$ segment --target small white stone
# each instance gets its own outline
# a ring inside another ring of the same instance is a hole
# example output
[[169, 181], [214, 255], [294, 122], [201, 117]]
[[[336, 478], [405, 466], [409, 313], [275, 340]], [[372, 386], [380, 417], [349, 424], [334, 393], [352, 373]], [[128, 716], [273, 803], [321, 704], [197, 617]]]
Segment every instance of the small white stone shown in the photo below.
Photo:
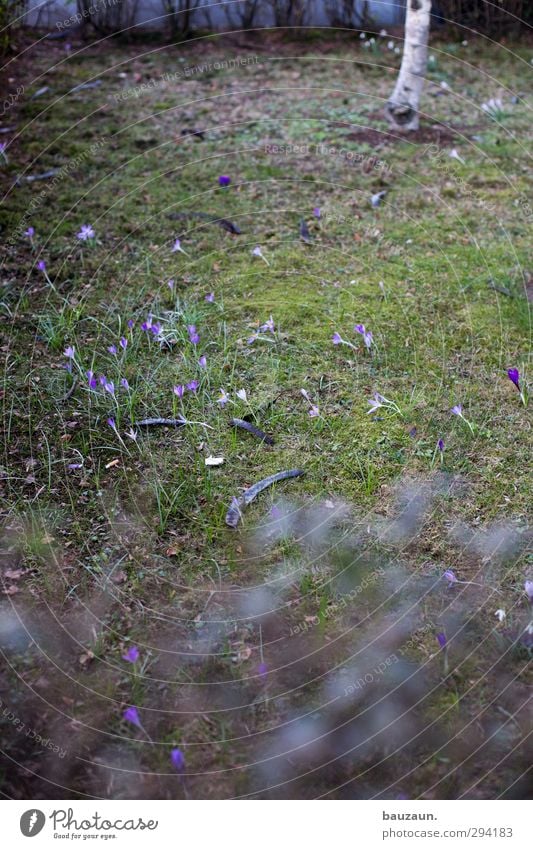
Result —
[[206, 458], [205, 459], [205, 465], [208, 466], [218, 466], [222, 465], [225, 461], [225, 457], [216, 457], [210, 456]]

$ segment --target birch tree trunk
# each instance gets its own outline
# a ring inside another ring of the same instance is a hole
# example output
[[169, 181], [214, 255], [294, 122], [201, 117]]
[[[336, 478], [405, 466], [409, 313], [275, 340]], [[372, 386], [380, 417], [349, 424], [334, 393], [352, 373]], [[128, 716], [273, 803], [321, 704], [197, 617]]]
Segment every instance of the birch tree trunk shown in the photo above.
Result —
[[428, 41], [430, 22], [431, 0], [407, 0], [405, 28], [404, 49], [401, 66], [393, 93], [385, 108], [386, 117], [395, 129], [410, 130], [416, 130], [419, 126], [419, 103], [427, 67]]

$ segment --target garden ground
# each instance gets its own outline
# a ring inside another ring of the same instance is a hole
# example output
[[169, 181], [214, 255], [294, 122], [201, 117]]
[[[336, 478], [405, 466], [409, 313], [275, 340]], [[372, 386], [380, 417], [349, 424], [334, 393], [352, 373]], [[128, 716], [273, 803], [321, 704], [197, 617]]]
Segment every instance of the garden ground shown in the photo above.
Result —
[[[530, 497], [530, 419], [506, 369], [516, 367], [525, 388], [530, 339], [530, 101], [525, 92], [531, 47], [441, 40], [432, 44], [421, 131], [405, 139], [389, 131], [381, 115], [401, 59], [382, 37], [366, 48], [364, 39], [312, 37], [302, 42], [249, 34], [195, 39], [181, 45], [41, 43], [10, 66], [11, 86], [26, 89], [2, 121], [14, 128], [6, 151], [2, 288], [4, 453], [1, 483], [3, 526], [2, 678], [3, 793], [12, 797], [193, 797], [458, 798], [526, 795], [531, 746], [530, 606], [524, 590]], [[306, 474], [267, 490], [245, 510], [237, 531], [225, 525], [226, 509], [245, 487], [278, 471], [298, 468]], [[142, 418], [181, 416], [188, 422], [180, 427], [137, 428]], [[275, 439], [271, 447], [229, 421], [246, 418]], [[370, 414], [368, 400], [377, 392], [391, 401]], [[184, 767], [168, 759], [176, 747], [184, 754]], [[83, 224], [94, 228], [94, 238], [77, 238]], [[50, 178], [27, 180], [55, 168]], [[136, 706], [133, 724], [123, 713]]]

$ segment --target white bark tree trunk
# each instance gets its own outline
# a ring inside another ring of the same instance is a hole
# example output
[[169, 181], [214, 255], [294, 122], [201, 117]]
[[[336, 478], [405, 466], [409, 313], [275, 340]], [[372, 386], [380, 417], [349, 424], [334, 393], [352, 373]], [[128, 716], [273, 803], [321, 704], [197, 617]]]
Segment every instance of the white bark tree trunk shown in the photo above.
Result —
[[427, 67], [428, 41], [430, 22], [431, 0], [407, 0], [404, 47], [401, 67], [393, 93], [385, 108], [386, 117], [395, 129], [410, 130], [416, 130], [419, 126], [419, 103]]

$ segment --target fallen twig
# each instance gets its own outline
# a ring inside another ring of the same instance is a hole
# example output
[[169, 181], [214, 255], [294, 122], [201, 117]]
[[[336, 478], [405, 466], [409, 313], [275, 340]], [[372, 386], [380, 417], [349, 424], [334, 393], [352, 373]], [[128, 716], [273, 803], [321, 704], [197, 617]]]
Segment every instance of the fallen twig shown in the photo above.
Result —
[[49, 179], [55, 176], [60, 170], [56, 168], [54, 168], [40, 174], [28, 175], [22, 178], [18, 176], [16, 181], [19, 185], [24, 180], [30, 183], [36, 181], [44, 180]]
[[251, 411], [243, 415], [243, 420], [248, 421], [252, 418], [260, 417], [274, 405], [278, 399], [282, 396], [283, 392], [279, 392], [277, 395], [272, 398], [268, 399], [258, 407], [255, 411]]
[[179, 427], [187, 425], [197, 425], [211, 430], [215, 429], [213, 427], [204, 422], [189, 420], [182, 416], [175, 418], [149, 418], [136, 422], [136, 427], [167, 426]]
[[255, 436], [262, 441], [269, 445], [274, 445], [275, 443], [274, 439], [263, 431], [250, 422], [237, 418], [232, 418], [230, 424], [234, 427], [243, 429]]
[[68, 390], [65, 395], [58, 400], [63, 403], [69, 400], [74, 393], [78, 384], [78, 378], [74, 377], [72, 384]]
[[500, 286], [496, 284], [492, 281], [487, 281], [488, 288], [508, 297], [513, 298], [514, 294], [508, 289], [504, 287]]
[[299, 232], [300, 236], [305, 243], [310, 244], [312, 243], [311, 235], [307, 224], [304, 219], [301, 219], [299, 227]]
[[207, 223], [217, 224], [228, 232], [239, 236], [242, 232], [238, 226], [231, 221], [227, 219], [199, 212], [189, 211], [180, 212], [170, 213], [166, 217], [172, 220], [178, 220], [188, 218], [195, 218], [209, 222]]
[[242, 510], [250, 504], [263, 490], [280, 481], [301, 476], [306, 473], [302, 470], [294, 469], [279, 472], [264, 479], [256, 483], [244, 491], [242, 495], [238, 498], [234, 497], [230, 506], [226, 514], [225, 521], [229, 527], [236, 528], [242, 515]]
[[173, 419], [169, 418], [148, 418], [140, 421], [136, 422], [136, 426], [140, 427], [161, 426], [173, 426], [177, 427], [182, 426], [186, 424], [186, 420], [182, 418]]
[[97, 80], [92, 81], [80, 84], [72, 88], [68, 94], [71, 94], [82, 90], [96, 88], [102, 85], [102, 80], [97, 79]]

